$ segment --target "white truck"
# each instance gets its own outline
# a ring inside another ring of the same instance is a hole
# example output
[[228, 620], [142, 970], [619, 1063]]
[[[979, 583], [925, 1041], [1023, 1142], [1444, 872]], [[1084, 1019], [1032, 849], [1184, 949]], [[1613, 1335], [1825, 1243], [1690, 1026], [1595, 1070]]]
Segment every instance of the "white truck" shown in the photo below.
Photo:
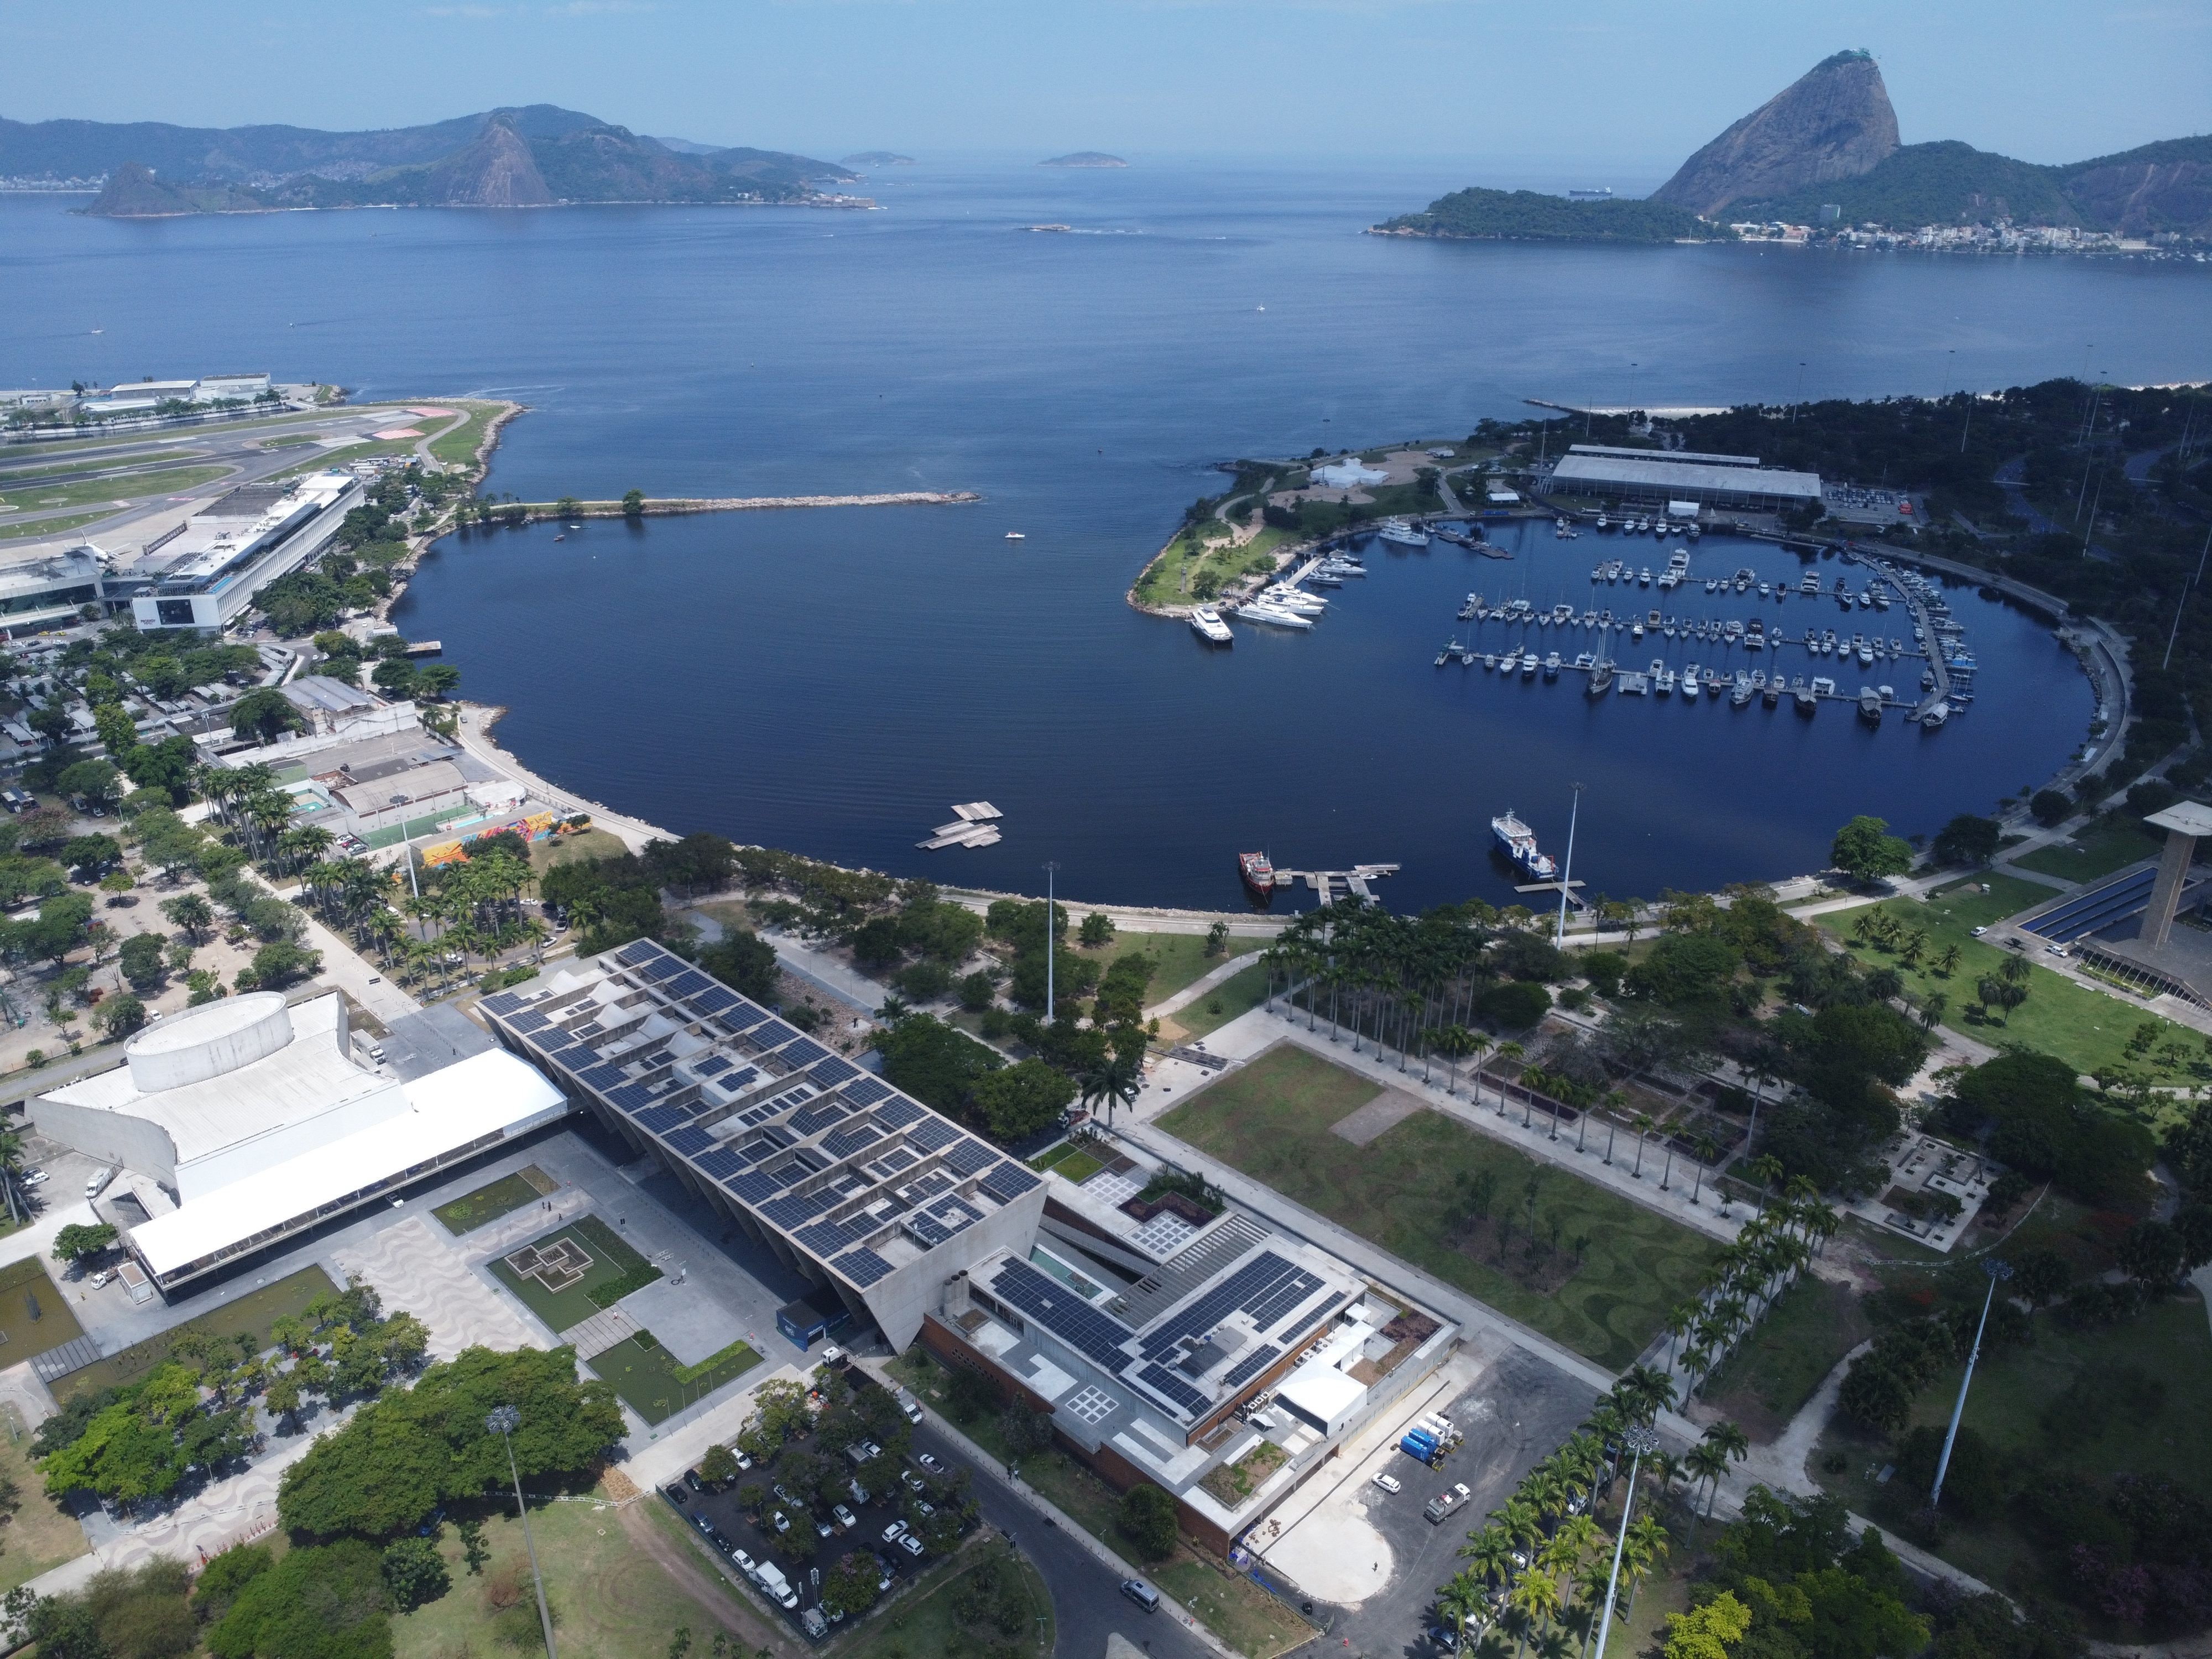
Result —
[[772, 1562], [763, 1560], [756, 1565], [755, 1575], [764, 1591], [787, 1610], [796, 1607], [799, 1598], [780, 1568]]

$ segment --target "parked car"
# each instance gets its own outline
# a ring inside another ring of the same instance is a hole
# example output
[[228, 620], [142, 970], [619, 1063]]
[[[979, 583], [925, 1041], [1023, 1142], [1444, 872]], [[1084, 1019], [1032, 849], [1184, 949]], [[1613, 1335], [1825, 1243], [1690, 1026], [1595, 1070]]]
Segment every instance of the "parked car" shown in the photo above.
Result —
[[925, 1490], [925, 1483], [911, 1470], [902, 1471], [900, 1477], [902, 1483], [913, 1492], [918, 1493]]
[[916, 1461], [922, 1469], [933, 1475], [942, 1476], [945, 1473], [944, 1466], [929, 1453], [925, 1452], [919, 1455]]
[[819, 1538], [827, 1539], [831, 1536], [836, 1529], [831, 1521], [817, 1517], [815, 1522], [815, 1528]]
[[881, 1534], [882, 1541], [886, 1544], [894, 1544], [907, 1533], [906, 1523], [902, 1520], [896, 1520], [886, 1526]]
[[693, 1493], [704, 1491], [704, 1483], [696, 1469], [688, 1469], [683, 1478], [684, 1483]]
[[106, 1285], [114, 1276], [113, 1271], [107, 1269], [102, 1269], [93, 1275], [89, 1282], [92, 1288], [100, 1288]]
[[688, 1505], [688, 1496], [681, 1484], [672, 1484], [663, 1490], [671, 1501], [679, 1506]]
[[775, 1531], [779, 1534], [787, 1534], [791, 1529], [791, 1522], [782, 1510], [773, 1512], [772, 1522]]
[[899, 1546], [912, 1556], [919, 1559], [925, 1553], [925, 1547], [916, 1535], [910, 1532], [902, 1535], [897, 1541]]
[[25, 1186], [36, 1186], [46, 1182], [50, 1178], [49, 1174], [42, 1169], [33, 1169], [26, 1172], [22, 1178]]
[[781, 1482], [773, 1484], [772, 1490], [775, 1496], [787, 1504], [799, 1505], [799, 1500]]
[[848, 1530], [857, 1524], [855, 1515], [842, 1503], [833, 1506], [833, 1515], [839, 1526]]
[[1373, 1484], [1386, 1492], [1395, 1495], [1402, 1491], [1402, 1483], [1388, 1474], [1379, 1473], [1373, 1477]]
[[1157, 1612], [1160, 1601], [1159, 1594], [1148, 1584], [1139, 1580], [1133, 1579], [1121, 1582], [1119, 1588], [1121, 1594], [1139, 1605], [1149, 1613]]

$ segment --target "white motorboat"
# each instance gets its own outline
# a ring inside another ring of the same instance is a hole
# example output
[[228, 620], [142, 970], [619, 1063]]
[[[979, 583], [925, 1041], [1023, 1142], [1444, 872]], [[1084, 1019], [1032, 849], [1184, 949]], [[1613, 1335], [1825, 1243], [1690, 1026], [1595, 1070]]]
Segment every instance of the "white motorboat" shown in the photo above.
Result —
[[1233, 643], [1233, 635], [1215, 608], [1207, 605], [1194, 608], [1189, 619], [1192, 629], [1210, 643], [1224, 645]]
[[1313, 622], [1310, 617], [1262, 600], [1255, 600], [1240, 606], [1234, 613], [1240, 620], [1302, 630], [1312, 629]]
[[1397, 545], [1426, 548], [1431, 539], [1425, 532], [1410, 525], [1402, 519], [1390, 519], [1383, 520], [1376, 533], [1381, 540]]

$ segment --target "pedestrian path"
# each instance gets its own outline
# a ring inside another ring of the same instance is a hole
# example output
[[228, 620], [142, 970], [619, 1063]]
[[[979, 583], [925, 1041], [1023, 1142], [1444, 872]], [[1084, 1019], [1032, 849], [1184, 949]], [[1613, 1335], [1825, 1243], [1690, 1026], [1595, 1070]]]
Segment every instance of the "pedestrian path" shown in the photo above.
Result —
[[1146, 1019], [1171, 1015], [1244, 969], [1260, 962], [1264, 952], [1254, 951], [1231, 959], [1158, 1003], [1143, 1011]]

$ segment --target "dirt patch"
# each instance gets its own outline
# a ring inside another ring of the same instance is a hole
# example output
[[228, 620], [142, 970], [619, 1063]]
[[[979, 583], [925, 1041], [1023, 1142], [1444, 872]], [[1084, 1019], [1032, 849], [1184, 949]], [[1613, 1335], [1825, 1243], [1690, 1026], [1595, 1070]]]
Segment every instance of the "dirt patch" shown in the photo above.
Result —
[[786, 1632], [771, 1628], [738, 1600], [738, 1593], [717, 1573], [709, 1573], [688, 1542], [680, 1543], [655, 1524], [644, 1504], [627, 1504], [619, 1511], [621, 1525], [634, 1544], [705, 1607], [711, 1609], [726, 1629], [763, 1650], [781, 1652], [786, 1649]]
[[1410, 1095], [1396, 1090], [1385, 1090], [1332, 1127], [1332, 1133], [1354, 1146], [1365, 1147], [1419, 1110], [1425, 1109], [1424, 1103]]
[[627, 1503], [641, 1496], [641, 1488], [620, 1468], [608, 1468], [602, 1475], [602, 1485], [608, 1497], [617, 1503]]

